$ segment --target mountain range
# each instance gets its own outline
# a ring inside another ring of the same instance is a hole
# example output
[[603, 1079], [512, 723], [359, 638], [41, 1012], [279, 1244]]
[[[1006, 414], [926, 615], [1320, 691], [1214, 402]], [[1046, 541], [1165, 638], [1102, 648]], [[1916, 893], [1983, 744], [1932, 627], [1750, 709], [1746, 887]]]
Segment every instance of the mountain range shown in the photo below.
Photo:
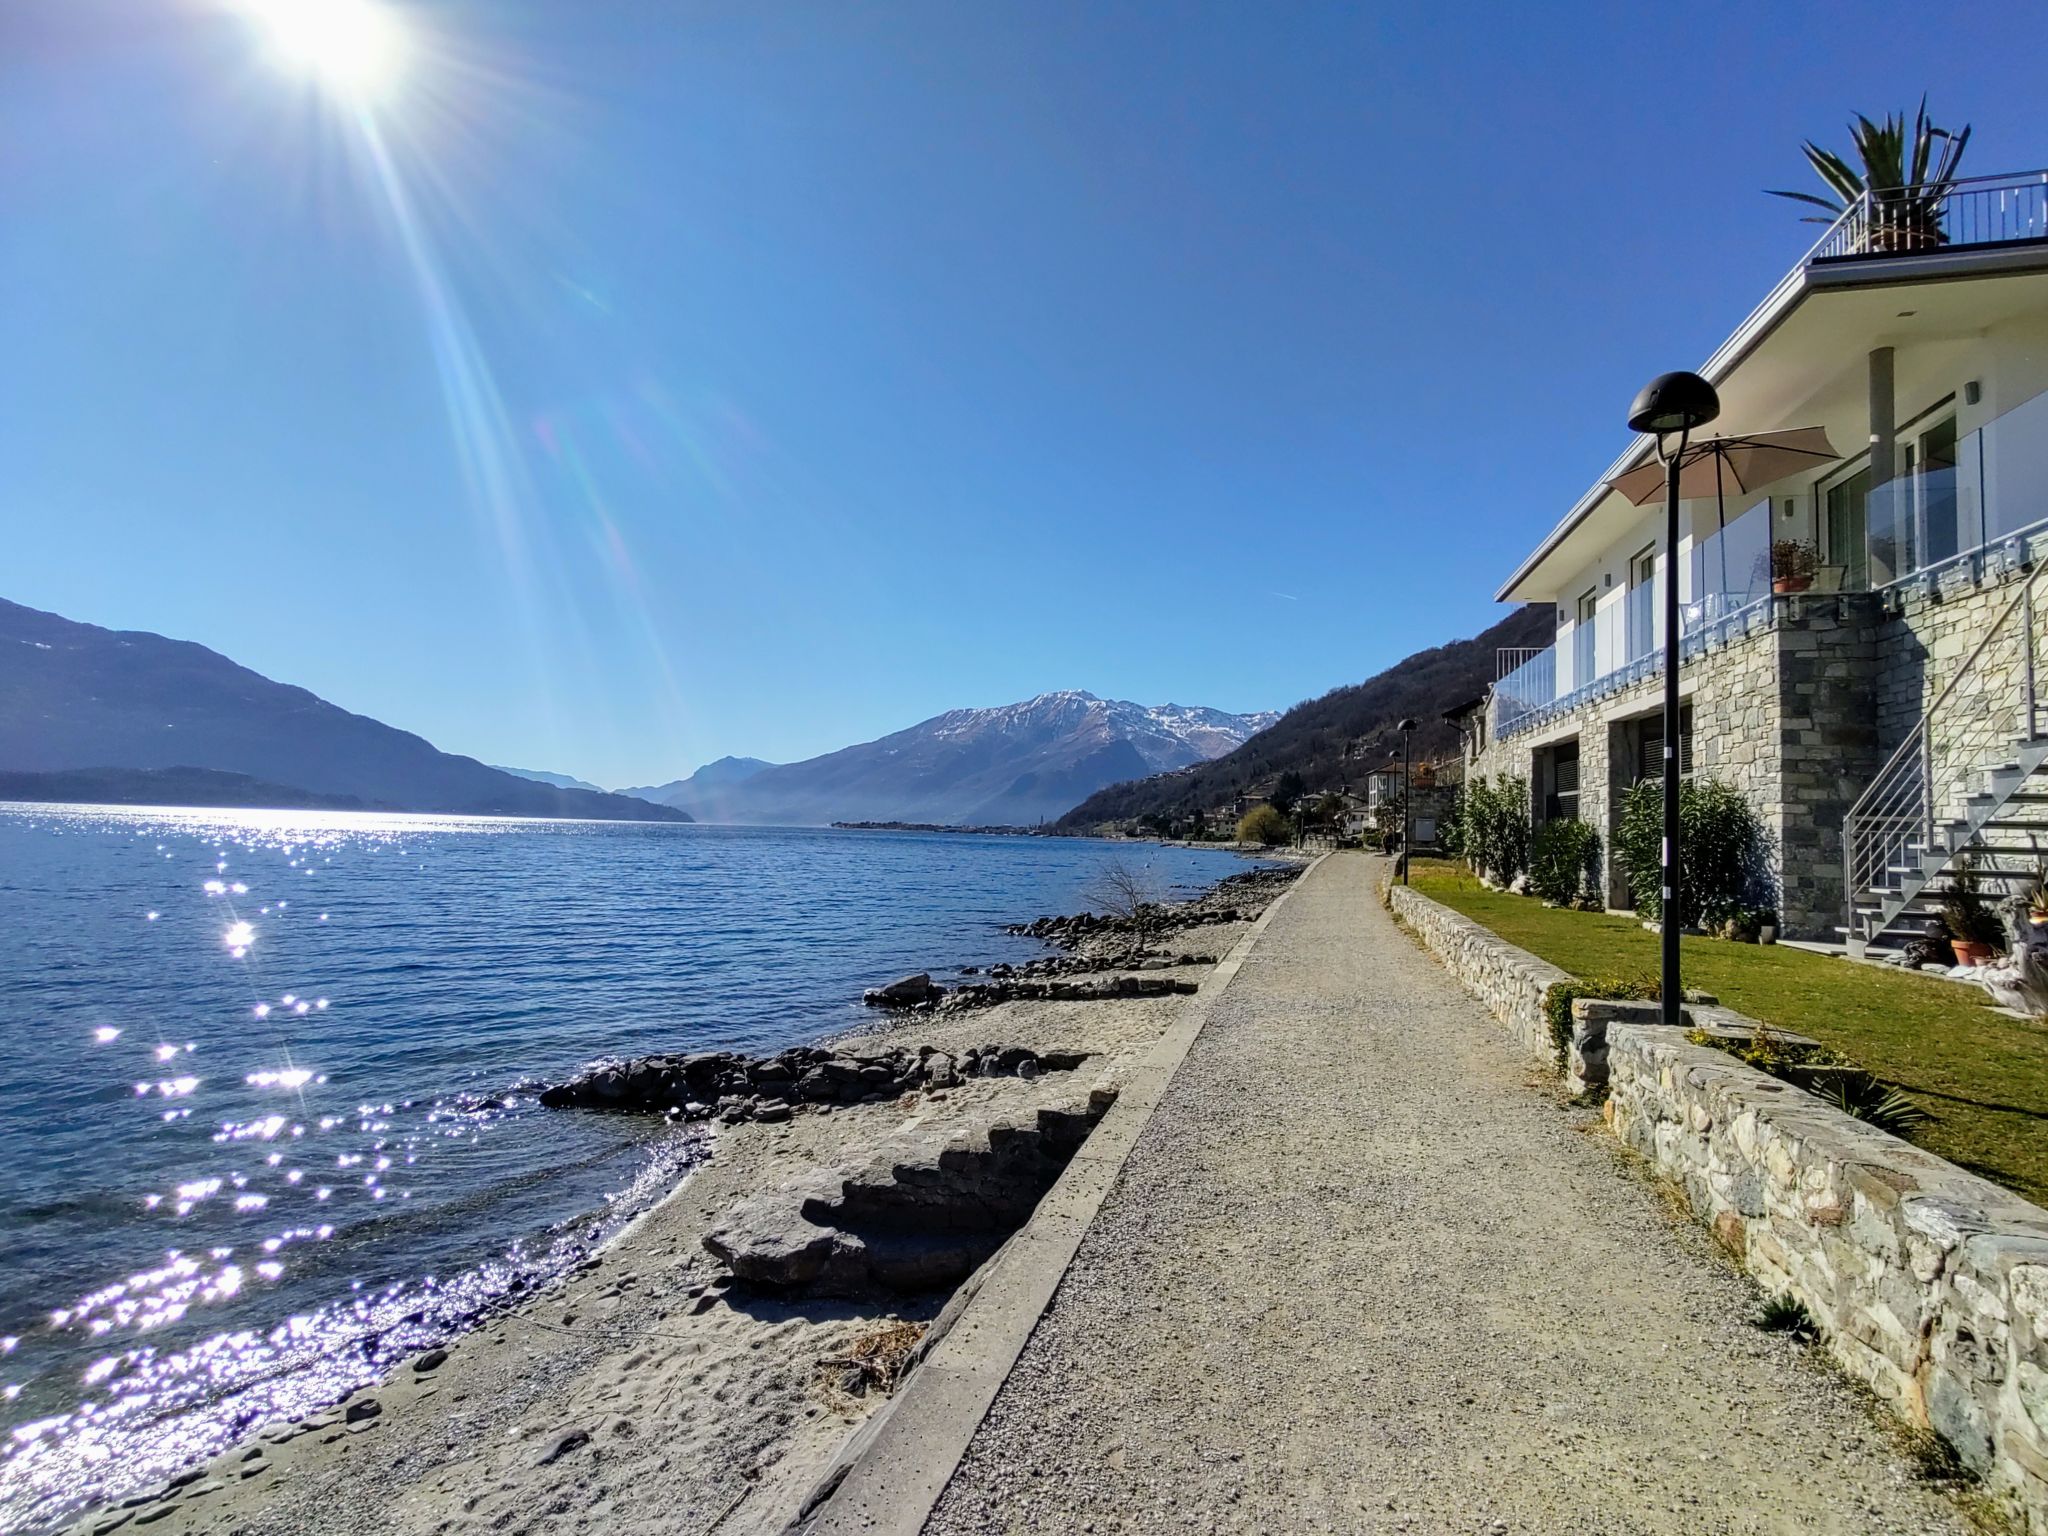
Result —
[[1542, 645], [1555, 633], [1555, 616], [1546, 604], [1521, 608], [1476, 637], [1417, 652], [1362, 683], [1344, 686], [1295, 707], [1235, 749], [1192, 768], [1106, 787], [1060, 817], [1055, 830], [1082, 833], [1151, 816], [1170, 818], [1227, 803], [1236, 792], [1270, 784], [1283, 773], [1299, 774], [1304, 789], [1314, 793], [1357, 784], [1366, 772], [1401, 754], [1397, 722], [1406, 717], [1417, 721], [1412, 747], [1417, 756], [1430, 757], [1457, 750], [1457, 732], [1443, 717], [1446, 711], [1482, 696], [1496, 678], [1498, 650]]
[[439, 750], [418, 736], [341, 709], [304, 689], [275, 682], [201, 645], [144, 632], [114, 631], [0, 600], [0, 767], [9, 796], [214, 805], [336, 805], [423, 812], [684, 821], [688, 813], [631, 797], [541, 783]]
[[952, 710], [887, 736], [804, 761], [781, 765], [726, 759], [674, 784], [629, 793], [651, 794], [700, 820], [782, 825], [807, 825], [838, 821], [893, 821], [941, 824], [1030, 826], [1056, 818], [1108, 784], [1201, 762], [1228, 752], [1278, 718], [1269, 712], [1241, 715], [1195, 706], [1147, 706], [1064, 690], [1002, 707]]
[[623, 788], [616, 792], [666, 804], [696, 804], [705, 808], [702, 812], [691, 812], [701, 820], [730, 821], [733, 817], [719, 814], [727, 790], [763, 770], [777, 765], [758, 758], [726, 756], [704, 765], [686, 778], [673, 780], [663, 785]]

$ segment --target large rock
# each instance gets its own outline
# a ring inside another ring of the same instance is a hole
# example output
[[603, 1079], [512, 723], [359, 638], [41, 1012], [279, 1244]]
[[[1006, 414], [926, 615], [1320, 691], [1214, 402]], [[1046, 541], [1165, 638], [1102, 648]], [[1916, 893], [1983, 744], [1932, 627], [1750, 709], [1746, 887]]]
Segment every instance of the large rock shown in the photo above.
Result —
[[581, 1107], [673, 1115], [688, 1121], [716, 1117], [731, 1124], [760, 1116], [764, 1108], [803, 1105], [827, 1107], [896, 1096], [923, 1087], [949, 1088], [963, 1076], [1035, 1077], [1041, 1073], [1072, 1071], [1087, 1058], [1081, 1052], [1033, 1052], [1026, 1048], [986, 1046], [956, 1059], [925, 1046], [913, 1052], [899, 1048], [871, 1055], [842, 1054], [819, 1047], [796, 1047], [766, 1058], [750, 1058], [734, 1053], [701, 1053], [685, 1057], [653, 1056], [630, 1062], [600, 1061], [575, 1078], [543, 1088], [538, 1099], [546, 1107]]
[[901, 1009], [925, 1006], [936, 1002], [945, 995], [945, 988], [934, 983], [928, 973], [918, 973], [900, 978], [882, 987], [870, 989], [863, 994], [863, 1000], [868, 1006], [891, 1009]]

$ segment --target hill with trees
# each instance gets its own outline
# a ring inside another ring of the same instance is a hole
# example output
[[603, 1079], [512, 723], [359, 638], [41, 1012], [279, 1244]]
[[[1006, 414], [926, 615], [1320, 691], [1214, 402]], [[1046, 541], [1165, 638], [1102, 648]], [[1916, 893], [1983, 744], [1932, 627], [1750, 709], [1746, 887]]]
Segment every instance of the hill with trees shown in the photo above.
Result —
[[1401, 752], [1397, 721], [1410, 716], [1418, 721], [1413, 747], [1417, 757], [1442, 757], [1458, 750], [1457, 730], [1443, 720], [1444, 712], [1481, 695], [1494, 680], [1498, 649], [1544, 645], [1554, 636], [1554, 616], [1546, 604], [1522, 608], [1478, 636], [1413, 654], [1365, 682], [1344, 686], [1295, 707], [1232, 752], [1203, 764], [1110, 786], [1094, 794], [1060, 818], [1054, 830], [1077, 834], [1151, 818], [1166, 822], [1227, 803], [1233, 795], [1288, 778], [1289, 789], [1316, 794], [1358, 783], [1363, 775]]

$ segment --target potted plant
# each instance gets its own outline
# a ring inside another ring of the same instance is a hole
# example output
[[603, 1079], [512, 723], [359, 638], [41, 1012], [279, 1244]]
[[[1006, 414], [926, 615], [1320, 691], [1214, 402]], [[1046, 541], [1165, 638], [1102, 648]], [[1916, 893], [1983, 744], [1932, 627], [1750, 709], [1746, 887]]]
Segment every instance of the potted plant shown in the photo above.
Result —
[[1776, 943], [1779, 927], [1778, 913], [1772, 908], [1759, 908], [1753, 912], [1757, 929], [1757, 942], [1763, 945], [1772, 945]]
[[1951, 887], [1943, 901], [1940, 916], [1960, 965], [1981, 966], [1998, 951], [2005, 937], [2004, 927], [1993, 907], [1984, 900], [1978, 888], [1973, 860], [1966, 854], [1958, 858]]
[[1811, 588], [1818, 566], [1818, 552], [1815, 545], [1799, 540], [1787, 539], [1773, 542], [1770, 553], [1772, 589], [1775, 594], [1801, 593]]
[[1828, 252], [1833, 256], [1933, 250], [1949, 243], [1943, 214], [1971, 129], [1966, 125], [1957, 132], [1937, 126], [1927, 117], [1925, 96], [1910, 127], [1902, 113], [1888, 114], [1881, 123], [1860, 115], [1850, 129], [1857, 167], [1846, 158], [1807, 141], [1802, 150], [1831, 195], [1780, 190], [1770, 193], [1822, 209], [1806, 221], [1833, 225], [1852, 209], [1863, 205], [1862, 226], [1845, 229], [1846, 247]]

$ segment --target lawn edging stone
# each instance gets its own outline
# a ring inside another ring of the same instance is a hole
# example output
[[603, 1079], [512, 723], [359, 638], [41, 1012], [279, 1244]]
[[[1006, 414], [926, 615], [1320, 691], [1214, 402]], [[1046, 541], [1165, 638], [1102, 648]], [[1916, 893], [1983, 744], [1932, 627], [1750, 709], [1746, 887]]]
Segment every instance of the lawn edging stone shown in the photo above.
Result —
[[[1937, 1432], [1990, 1491], [2009, 1503], [2031, 1536], [2048, 1536], [2048, 1211], [1919, 1147], [1884, 1133], [1793, 1086], [1653, 1020], [1654, 1004], [1581, 999], [1575, 1003], [1568, 1080], [1595, 1088], [1605, 1067], [1605, 1119], [1616, 1136], [1683, 1192], [1693, 1214], [1766, 1291], [1803, 1304], [1833, 1359], [1908, 1422]], [[1558, 1066], [1543, 1015], [1542, 994], [1568, 974], [1408, 886], [1388, 889], [1389, 906], [1433, 954], [1503, 1022], [1520, 1048]], [[1692, 1007], [1690, 1023], [1732, 1031], [1757, 1027], [1725, 1007]]]
[[1505, 1025], [1520, 1050], [1554, 1068], [1556, 1056], [1544, 1007], [1545, 995], [1553, 985], [1571, 982], [1571, 974], [1507, 942], [1485, 927], [1405, 885], [1389, 884], [1388, 899], [1392, 911], [1413, 930], [1471, 994]]

